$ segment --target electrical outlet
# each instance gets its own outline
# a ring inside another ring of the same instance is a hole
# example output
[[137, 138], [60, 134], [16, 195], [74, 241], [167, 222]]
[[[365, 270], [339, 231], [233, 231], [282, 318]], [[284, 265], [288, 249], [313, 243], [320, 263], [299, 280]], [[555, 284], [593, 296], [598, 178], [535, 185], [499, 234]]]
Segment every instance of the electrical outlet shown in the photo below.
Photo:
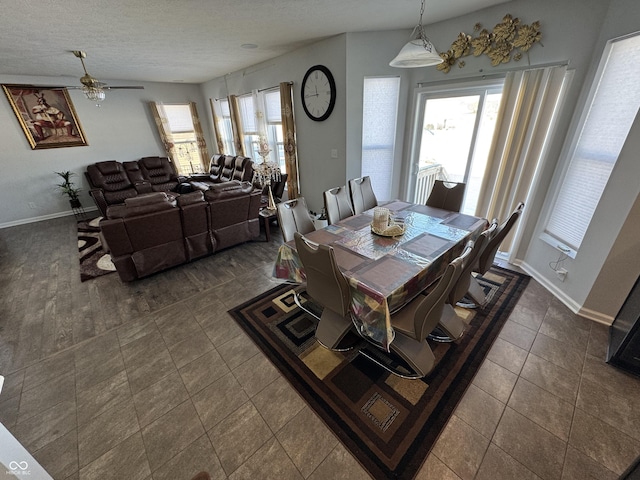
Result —
[[557, 277], [561, 280], [559, 281], [564, 282], [568, 273], [567, 269], [561, 268], [556, 271]]
[[28, 205], [29, 208], [32, 209], [36, 209], [37, 207], [35, 203], [31, 202], [29, 202]]
[[336, 149], [332, 149], [331, 152], [331, 158], [333, 159], [337, 159], [338, 157], [338, 150]]

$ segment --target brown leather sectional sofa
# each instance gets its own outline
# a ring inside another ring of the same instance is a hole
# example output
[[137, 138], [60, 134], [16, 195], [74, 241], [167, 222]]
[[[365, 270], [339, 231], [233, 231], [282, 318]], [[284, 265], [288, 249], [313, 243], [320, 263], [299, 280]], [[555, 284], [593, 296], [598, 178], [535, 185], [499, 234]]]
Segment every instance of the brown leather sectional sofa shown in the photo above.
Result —
[[152, 192], [170, 192], [176, 196], [181, 193], [189, 192], [195, 189], [206, 190], [212, 185], [233, 180], [252, 182], [253, 173], [253, 163], [249, 157], [236, 156], [214, 155], [211, 160], [209, 173], [190, 177], [178, 176], [171, 161], [166, 157], [144, 157], [137, 161], [119, 162], [114, 160], [98, 162], [88, 166], [85, 175], [90, 186], [89, 193], [94, 200], [103, 218], [109, 206], [123, 203], [126, 199]]
[[261, 192], [249, 182], [232, 181], [213, 185], [206, 191], [196, 191], [175, 197], [165, 192], [154, 192], [124, 199], [124, 203], [108, 207], [105, 218], [100, 223], [103, 238], [122, 281], [131, 281], [204, 256], [225, 248], [254, 239], [259, 235], [259, 215]]
[[206, 191], [211, 185], [232, 180], [251, 182], [253, 181], [253, 161], [248, 157], [216, 154], [212, 156], [208, 173], [196, 175], [192, 175], [189, 179], [189, 183], [196, 189]]

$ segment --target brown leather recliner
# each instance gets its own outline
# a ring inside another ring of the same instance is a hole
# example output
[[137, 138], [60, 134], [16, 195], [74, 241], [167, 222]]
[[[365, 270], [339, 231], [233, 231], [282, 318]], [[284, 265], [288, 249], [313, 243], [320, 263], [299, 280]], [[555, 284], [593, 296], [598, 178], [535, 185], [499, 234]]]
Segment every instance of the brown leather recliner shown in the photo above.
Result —
[[216, 183], [227, 182], [227, 181], [236, 180], [243, 182], [251, 182], [253, 175], [253, 163], [250, 158], [241, 156], [225, 156], [223, 164], [220, 170], [219, 176], [215, 179]]
[[234, 181], [215, 186], [204, 194], [200, 190], [175, 197], [165, 192], [155, 192], [128, 199], [122, 204], [110, 206], [107, 210], [107, 218], [100, 222], [102, 236], [122, 281], [131, 281], [212, 253], [218, 250], [251, 240], [259, 236], [260, 189], [254, 189], [250, 183]]
[[216, 179], [220, 176], [220, 171], [224, 163], [225, 155], [219, 154], [215, 154], [211, 157], [209, 169], [209, 174], [211, 175], [211, 179]]
[[134, 185], [138, 194], [149, 193], [153, 192], [151, 184], [144, 176], [142, 171], [137, 161], [127, 161], [122, 164], [130, 180]]
[[192, 176], [190, 183], [194, 189], [205, 191], [212, 187], [212, 185], [231, 181], [252, 182], [253, 178], [253, 162], [249, 157], [225, 155], [213, 155], [211, 161], [209, 174]]
[[209, 204], [210, 227], [215, 243], [215, 251], [256, 238], [259, 234], [259, 216], [261, 193], [260, 189], [255, 189], [250, 182], [243, 182], [234, 181], [214, 185], [204, 193], [205, 198]]
[[112, 160], [99, 162], [88, 166], [85, 174], [90, 186], [89, 194], [94, 200], [102, 216], [106, 215], [107, 206], [123, 203], [125, 199], [135, 197], [138, 193], [133, 182], [129, 178], [122, 163]]
[[176, 190], [178, 184], [186, 180], [186, 177], [178, 177], [170, 160], [166, 157], [152, 156], [154, 157], [144, 157], [137, 161], [143, 177], [150, 183], [153, 191], [163, 191], [167, 192]]
[[178, 176], [173, 169], [173, 165], [167, 157], [159, 157], [144, 157], [137, 161], [118, 162], [112, 161], [98, 162], [88, 166], [85, 175], [91, 187], [89, 193], [93, 198], [102, 216], [106, 216], [106, 211], [109, 206], [123, 203], [126, 198], [131, 198], [138, 195], [158, 191], [172, 192], [183, 193], [191, 191], [192, 187], [186, 181], [186, 177]]
[[187, 262], [180, 211], [174, 197], [162, 192], [155, 192], [124, 200], [124, 204], [112, 206], [106, 211], [109, 218], [100, 222], [101, 231], [110, 251], [113, 262], [122, 280], [129, 281]]
[[216, 248], [216, 242], [211, 232], [209, 214], [209, 203], [204, 200], [204, 194], [200, 191], [185, 194], [178, 197], [177, 202], [180, 208], [186, 252], [189, 261], [212, 253]]

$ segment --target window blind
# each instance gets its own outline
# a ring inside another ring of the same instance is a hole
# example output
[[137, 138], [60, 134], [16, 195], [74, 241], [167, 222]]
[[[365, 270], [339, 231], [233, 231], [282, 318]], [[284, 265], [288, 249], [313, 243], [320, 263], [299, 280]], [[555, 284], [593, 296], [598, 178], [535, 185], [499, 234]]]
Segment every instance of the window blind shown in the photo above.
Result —
[[281, 115], [280, 94], [279, 89], [274, 91], [269, 91], [264, 93], [265, 109], [266, 119], [267, 123], [281, 123], [282, 119]]
[[239, 109], [240, 111], [242, 124], [245, 135], [257, 133], [257, 126], [256, 122], [255, 109], [252, 96], [249, 94], [239, 97], [238, 96]]
[[194, 130], [191, 112], [188, 104], [172, 105], [165, 105], [163, 107], [172, 132], [176, 133], [185, 132], [190, 132]]
[[400, 83], [400, 77], [373, 77], [364, 79], [363, 108], [362, 159], [362, 176], [370, 176], [372, 187], [379, 200], [387, 200], [391, 199], [392, 178], [396, 131], [396, 124]]
[[580, 246], [640, 106], [640, 33], [630, 37], [610, 42], [601, 61], [600, 76], [595, 81], [588, 109], [570, 154], [570, 162], [545, 229], [546, 233], [576, 251]]

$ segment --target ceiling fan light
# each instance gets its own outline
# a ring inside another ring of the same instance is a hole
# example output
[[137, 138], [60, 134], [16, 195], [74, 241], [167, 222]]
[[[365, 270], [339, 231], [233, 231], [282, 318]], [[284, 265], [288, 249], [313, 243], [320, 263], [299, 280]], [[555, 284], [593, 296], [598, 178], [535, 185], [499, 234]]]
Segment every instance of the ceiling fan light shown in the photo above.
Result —
[[388, 65], [399, 68], [412, 68], [432, 66], [442, 63], [444, 60], [438, 53], [430, 40], [426, 38], [417, 38], [410, 41], [402, 48], [398, 54]]
[[85, 85], [81, 88], [83, 92], [88, 99], [95, 102], [100, 102], [105, 99], [106, 95], [103, 89], [99, 87], [90, 87]]

